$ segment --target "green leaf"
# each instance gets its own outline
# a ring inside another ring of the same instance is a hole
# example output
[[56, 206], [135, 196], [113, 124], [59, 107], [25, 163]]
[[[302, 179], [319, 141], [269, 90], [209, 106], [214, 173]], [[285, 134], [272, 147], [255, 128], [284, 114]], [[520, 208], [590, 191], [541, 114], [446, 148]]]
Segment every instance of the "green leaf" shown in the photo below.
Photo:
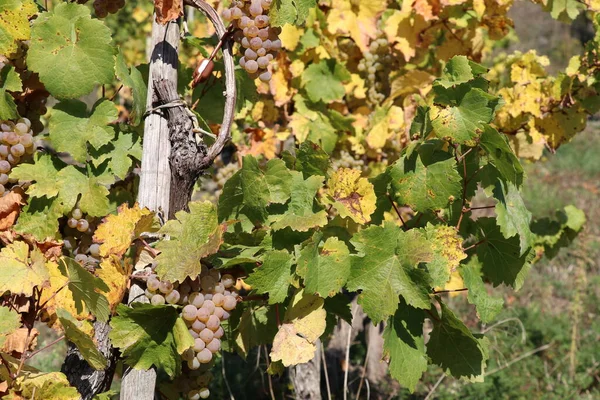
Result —
[[307, 140], [307, 141], [302, 142], [296, 152], [296, 169], [302, 172], [305, 178], [314, 175], [327, 176], [327, 171], [330, 165], [330, 156], [318, 145]]
[[108, 197], [109, 192], [99, 177], [92, 176], [88, 177], [73, 166], [69, 165], [58, 172], [58, 178], [56, 183], [59, 188], [59, 192], [58, 199], [61, 205], [61, 211], [66, 214], [76, 205], [79, 196], [79, 207], [83, 212], [93, 216], [103, 217], [107, 214], [110, 207]]
[[410, 132], [411, 136], [417, 135], [419, 139], [420, 138], [426, 138], [433, 128], [431, 123], [430, 114], [430, 107], [426, 106], [421, 106], [417, 108], [417, 112], [413, 120], [410, 128]]
[[286, 298], [291, 281], [291, 268], [293, 260], [293, 256], [284, 250], [274, 250], [265, 253], [262, 265], [254, 270], [249, 276], [246, 282], [254, 288], [258, 294], [269, 294], [268, 304], [282, 303]]
[[110, 314], [108, 299], [99, 292], [109, 292], [109, 287], [101, 279], [94, 276], [73, 259], [64, 256], [60, 261], [59, 267], [63, 275], [67, 276], [69, 280], [68, 287], [72, 294], [76, 309], [78, 313], [83, 312], [83, 303], [86, 307], [99, 321], [107, 322]]
[[34, 182], [27, 190], [27, 195], [35, 197], [41, 197], [45, 196], [49, 198], [56, 197], [59, 193], [59, 186], [57, 185], [58, 175], [58, 170], [50, 155], [41, 153], [35, 155], [35, 161], [33, 164], [25, 163], [20, 164], [11, 170], [11, 176], [19, 180]]
[[60, 208], [59, 202], [55, 199], [48, 199], [45, 197], [38, 198], [34, 197], [29, 199], [28, 204], [24, 206], [16, 225], [14, 226], [14, 230], [19, 233], [27, 233], [33, 235], [37, 240], [42, 242], [46, 239], [59, 239], [60, 237], [58, 220], [63, 214]]
[[[352, 323], [352, 317], [351, 304], [350, 299], [344, 293], [339, 293], [334, 296], [326, 298], [324, 300], [324, 307], [327, 313], [327, 316], [333, 315], [338, 317], [350, 324]], [[337, 319], [334, 318], [335, 323], [337, 324]]]
[[502, 283], [513, 286], [516, 290], [520, 288], [530, 267], [530, 252], [521, 255], [520, 246], [520, 239], [516, 236], [506, 239], [493, 218], [479, 218], [476, 222], [483, 234], [482, 243], [477, 246], [477, 255], [482, 264], [482, 270], [486, 278], [495, 286], [499, 285]]
[[316, 0], [277, 0], [273, 2], [269, 11], [270, 22], [272, 26], [282, 26], [285, 24], [299, 25], [303, 24], [309, 14], [310, 9], [316, 6]]
[[489, 161], [498, 171], [503, 178], [519, 187], [522, 183], [524, 171], [522, 166], [519, 160], [514, 153], [507, 141], [507, 138], [489, 125], [485, 125], [479, 144], [486, 151]]
[[432, 319], [433, 326], [427, 346], [427, 354], [433, 363], [439, 366], [448, 373], [457, 378], [465, 377], [469, 379], [476, 379], [483, 376], [487, 358], [487, 350], [483, 341], [476, 338], [464, 324], [454, 314], [444, 303], [440, 301], [441, 308], [442, 312], [441, 317]]
[[326, 240], [322, 246], [320, 245], [321, 239], [321, 235], [314, 237], [312, 242], [301, 250], [297, 263], [297, 273], [304, 279], [305, 291], [312, 294], [316, 294], [323, 298], [333, 296], [340, 291], [345, 284], [350, 275], [351, 269], [351, 263], [350, 254], [348, 249], [344, 242], [335, 237], [331, 237]]
[[306, 90], [308, 96], [311, 101], [316, 102], [322, 101], [325, 103], [330, 103], [336, 100], [342, 99], [345, 94], [343, 83], [351, 79], [350, 73], [346, 69], [343, 64], [339, 63], [334, 59], [327, 59], [315, 64], [313, 63], [304, 70], [302, 77], [302, 85]]
[[40, 14], [33, 24], [30, 44], [27, 59], [28, 67], [33, 71], [38, 73], [47, 90], [56, 98], [76, 98], [89, 93], [98, 85], [111, 83], [114, 76], [115, 56], [115, 49], [112, 45], [111, 32], [101, 21], [90, 17], [90, 9], [82, 5], [71, 3], [60, 3], [52, 11]]
[[115, 136], [114, 127], [107, 125], [118, 118], [118, 111], [114, 104], [107, 100], [99, 100], [94, 106], [90, 114], [88, 113], [86, 104], [77, 100], [66, 100], [54, 106], [50, 120], [49, 137], [54, 148], [60, 152], [68, 152], [77, 162], [84, 163], [88, 157], [87, 144], [91, 144], [96, 150], [110, 142]]
[[119, 349], [124, 359], [125, 363], [135, 369], [146, 370], [154, 366], [172, 378], [181, 371], [181, 360], [180, 355], [195, 343], [184, 322], [178, 315], [178, 310], [171, 306], [153, 306], [149, 304], [133, 303], [131, 308], [121, 304], [117, 308], [117, 314], [110, 322], [112, 329], [109, 336], [113, 345]]
[[450, 201], [461, 197], [461, 178], [456, 168], [456, 161], [451, 158], [429, 164], [424, 164], [424, 158], [415, 151], [410, 156], [406, 156], [397, 161], [388, 171], [391, 181], [391, 193], [398, 204], [407, 205], [415, 211], [421, 212], [444, 209]]
[[272, 343], [274, 337], [278, 329], [275, 308], [273, 307], [260, 306], [256, 308], [249, 307], [245, 309], [241, 316], [239, 323], [235, 331], [235, 340], [239, 350], [245, 358], [251, 349], [257, 346]]
[[21, 324], [21, 316], [17, 312], [10, 309], [4, 306], [0, 306], [0, 348], [3, 348], [7, 336], [13, 333], [20, 328]]
[[384, 330], [383, 335], [384, 342], [383, 346], [384, 356], [389, 358], [389, 363], [390, 375], [402, 385], [407, 387], [412, 394], [422, 375], [427, 369], [428, 360], [425, 351], [423, 332], [423, 327], [425, 315], [423, 311], [412, 307], [405, 304], [401, 304], [394, 316], [390, 318]]
[[59, 308], [56, 312], [60, 322], [64, 330], [65, 336], [69, 342], [73, 343], [79, 350], [84, 359], [96, 370], [101, 370], [106, 368], [107, 364], [107, 360], [97, 348], [92, 338], [85, 333], [80, 327], [83, 323], [75, 319], [65, 310]]
[[302, 173], [296, 171], [292, 171], [291, 188], [291, 198], [286, 213], [281, 216], [276, 216], [276, 222], [271, 226], [275, 230], [280, 230], [289, 227], [294, 230], [302, 232], [306, 232], [311, 228], [323, 226], [327, 224], [327, 212], [324, 210], [314, 210], [314, 204], [317, 192], [323, 185], [324, 177], [316, 175], [304, 180]]
[[142, 117], [146, 109], [147, 87], [140, 71], [134, 67], [128, 69], [122, 52], [120, 51], [117, 56], [115, 69], [117, 78], [121, 80], [123, 84], [131, 89], [133, 97], [132, 111], [129, 118], [133, 126], [139, 125]]
[[169, 220], [158, 233], [170, 236], [170, 240], [163, 240], [158, 243], [157, 248], [161, 252], [157, 257], [158, 266], [155, 271], [162, 279], [181, 282], [187, 277], [197, 278], [201, 271], [201, 258], [216, 253], [222, 241], [223, 228], [218, 224], [216, 208], [211, 202], [189, 202], [189, 212], [180, 211], [175, 214], [176, 219]]
[[280, 159], [272, 159], [267, 162], [267, 169], [265, 173], [265, 179], [267, 184], [269, 195], [269, 199], [270, 203], [284, 204], [290, 197], [291, 189], [290, 191], [289, 182], [293, 176], [287, 168], [284, 161]]
[[442, 139], [471, 146], [475, 146], [475, 140], [481, 133], [485, 125], [491, 121], [494, 113], [495, 106], [490, 104], [497, 99], [489, 95], [481, 89], [476, 88], [470, 90], [465, 94], [456, 106], [451, 106], [440, 109], [435, 118], [432, 119], [432, 126], [436, 136]]
[[531, 247], [533, 240], [533, 236], [530, 229], [532, 215], [526, 206], [517, 187], [513, 184], [509, 182], [505, 183], [498, 179], [493, 192], [494, 196], [498, 201], [495, 207], [495, 211], [497, 216], [496, 222], [505, 238], [511, 238], [517, 234], [520, 242], [520, 255], [527, 253]]
[[431, 261], [433, 255], [429, 244], [426, 239], [419, 231], [413, 230], [405, 232], [399, 227], [391, 223], [385, 223], [384, 226], [371, 226], [355, 234], [351, 241], [359, 254], [353, 257], [352, 271], [347, 286], [350, 291], [361, 290], [358, 301], [375, 324], [394, 314], [397, 308], [400, 295], [404, 298], [408, 304], [414, 307], [427, 309], [431, 306], [429, 295], [431, 288], [431, 282], [426, 272], [417, 268], [418, 263]]
[[5, 66], [0, 72], [0, 119], [4, 120], [17, 119], [19, 116], [17, 111], [17, 107], [12, 96], [7, 91], [22, 91], [22, 83], [19, 75], [12, 66]]
[[334, 127], [336, 121], [332, 121], [331, 117], [332, 113], [327, 109], [324, 103], [311, 104], [305, 96], [297, 95], [293, 98], [295, 109], [294, 116], [289, 125], [292, 129], [298, 143], [302, 143], [309, 141], [321, 147], [325, 153], [329, 154], [333, 152], [339, 139], [338, 130]]
[[470, 81], [476, 77], [487, 72], [486, 68], [474, 62], [468, 60], [466, 56], [455, 56], [447, 62], [445, 66], [441, 77], [437, 82], [445, 88], [447, 88]]
[[585, 9], [585, 5], [576, 0], [551, 0], [546, 3], [544, 8], [550, 11], [552, 18], [560, 20], [569, 23], [577, 17], [581, 11], [581, 10]]
[[468, 263], [460, 266], [459, 271], [465, 285], [468, 289], [468, 302], [476, 306], [477, 314], [483, 323], [490, 323], [502, 309], [504, 301], [502, 298], [496, 298], [489, 295], [481, 275], [481, 264], [476, 256], [472, 256]]
[[104, 146], [97, 150], [90, 149], [90, 152], [94, 166], [98, 167], [107, 160], [111, 172], [119, 179], [125, 179], [133, 164], [132, 158], [136, 158], [137, 160], [141, 160], [141, 141], [139, 136], [135, 131], [122, 127], [119, 131], [116, 139], [112, 140], [109, 144]]

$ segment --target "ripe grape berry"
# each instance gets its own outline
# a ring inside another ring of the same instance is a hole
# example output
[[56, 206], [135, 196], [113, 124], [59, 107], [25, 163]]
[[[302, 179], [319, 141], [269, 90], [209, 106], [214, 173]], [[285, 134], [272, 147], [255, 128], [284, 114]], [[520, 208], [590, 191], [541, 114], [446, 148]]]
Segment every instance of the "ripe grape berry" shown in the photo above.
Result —
[[281, 47], [281, 41], [278, 36], [282, 30], [277, 27], [271, 27], [268, 13], [273, 0], [239, 0], [233, 2], [231, 7], [224, 10], [222, 16], [225, 21], [230, 21], [236, 30], [233, 37], [240, 43], [240, 52], [242, 56], [239, 61], [239, 65], [253, 78], [257, 78], [264, 82], [269, 82], [273, 74], [269, 69], [269, 64]]

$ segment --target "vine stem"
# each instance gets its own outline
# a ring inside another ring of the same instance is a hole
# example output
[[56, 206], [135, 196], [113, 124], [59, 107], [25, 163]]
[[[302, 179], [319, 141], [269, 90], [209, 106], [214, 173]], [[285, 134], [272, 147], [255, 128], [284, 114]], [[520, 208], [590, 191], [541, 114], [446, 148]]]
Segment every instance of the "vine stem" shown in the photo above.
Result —
[[464, 253], [465, 252], [474, 248], [485, 242], [486, 242], [487, 239], [485, 238], [472, 245], [465, 248], [463, 248]]
[[[349, 357], [351, 340], [352, 338], [352, 323], [351, 324], [348, 333], [346, 346], [345, 359], [344, 383], [343, 396], [343, 400], [347, 400], [348, 387], [348, 379], [350, 363]], [[358, 305], [356, 305], [352, 313], [352, 318], [351, 323], [353, 322], [356, 315], [358, 309]]]
[[33, 357], [40, 352], [44, 351], [45, 350], [59, 342], [66, 338], [65, 337], [64, 335], [63, 335], [42, 348], [39, 349], [31, 353], [26, 356], [26, 359], [29, 359]]
[[468, 291], [468, 288], [462, 288], [458, 289], [451, 289], [447, 290], [433, 291], [433, 294], [439, 294], [448, 293], [457, 292]]
[[406, 224], [398, 208], [392, 198], [388, 193], [387, 196], [395, 211], [399, 218], [402, 223], [402, 228], [406, 230]]

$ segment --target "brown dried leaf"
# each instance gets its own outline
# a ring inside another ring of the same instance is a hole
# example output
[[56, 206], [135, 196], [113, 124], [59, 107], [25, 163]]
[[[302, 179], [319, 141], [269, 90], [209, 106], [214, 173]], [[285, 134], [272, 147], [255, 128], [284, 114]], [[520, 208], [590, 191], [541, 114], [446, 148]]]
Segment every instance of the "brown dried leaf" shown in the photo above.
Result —
[[21, 210], [21, 206], [25, 204], [24, 199], [25, 195], [23, 191], [20, 187], [15, 187], [7, 194], [0, 199], [0, 230], [7, 230], [13, 226]]
[[18, 329], [13, 333], [7, 336], [4, 343], [3, 347], [1, 348], [2, 352], [10, 353], [15, 352], [22, 354], [26, 350], [32, 351], [37, 345], [37, 336], [39, 335], [39, 331], [36, 328], [32, 329], [30, 337], [28, 343], [28, 329], [24, 327]]
[[155, 0], [156, 21], [159, 23], [164, 25], [170, 21], [175, 20], [179, 17], [183, 15], [183, 0]]

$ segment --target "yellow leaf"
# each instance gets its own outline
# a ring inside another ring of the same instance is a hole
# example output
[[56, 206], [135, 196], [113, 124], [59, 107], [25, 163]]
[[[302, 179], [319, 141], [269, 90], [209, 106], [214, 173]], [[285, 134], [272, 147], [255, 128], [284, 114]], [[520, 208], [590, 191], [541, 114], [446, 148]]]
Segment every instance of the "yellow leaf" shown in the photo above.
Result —
[[286, 24], [282, 27], [282, 31], [279, 35], [283, 47], [290, 51], [294, 51], [296, 48], [304, 31], [304, 30], [293, 25]]
[[477, 16], [478, 20], [481, 20], [484, 14], [486, 9], [485, 0], [473, 0], [473, 8]]
[[10, 354], [13, 352], [23, 353], [27, 350], [30, 351], [34, 350], [37, 345], [37, 338], [39, 334], [38, 330], [34, 328], [30, 334], [28, 328], [24, 327], [19, 328], [4, 338], [4, 342], [0, 349], [2, 352]]
[[376, 208], [376, 197], [373, 186], [366, 178], [361, 178], [361, 171], [347, 168], [340, 168], [332, 174], [328, 181], [328, 187], [324, 201], [329, 204], [332, 204], [342, 217], [348, 217], [360, 224], [364, 224], [370, 221], [370, 217]]
[[545, 138], [547, 143], [552, 149], [556, 149], [562, 144], [567, 142], [578, 132], [582, 131], [586, 127], [587, 117], [585, 111], [576, 107], [572, 107], [565, 110], [557, 110], [542, 117], [544, 118], [535, 118], [535, 124], [536, 128]]
[[39, 288], [46, 285], [49, 278], [49, 274], [44, 261], [44, 257], [40, 250], [36, 248], [30, 254], [28, 245], [23, 240], [9, 244], [0, 251], [0, 294], [9, 291], [13, 294], [23, 294], [30, 297], [33, 293], [33, 288], [37, 286]]
[[[410, 8], [406, 11], [403, 6], [403, 11], [395, 10], [389, 18], [385, 21], [383, 30], [387, 37], [389, 42], [394, 44], [394, 48], [401, 52], [407, 62], [416, 55], [416, 48], [421, 44], [422, 40], [421, 36], [422, 32], [429, 24], [421, 15], [411, 15]], [[411, 2], [403, 2], [405, 4]]]
[[313, 358], [316, 350], [315, 341], [324, 333], [326, 325], [326, 313], [323, 307], [324, 299], [314, 295], [304, 295], [303, 290], [297, 292], [286, 312], [284, 322], [280, 327], [274, 339], [270, 356], [273, 362], [280, 360], [284, 366], [295, 365], [306, 362]]
[[357, 99], [362, 99], [366, 98], [366, 94], [365, 81], [357, 74], [351, 74], [351, 81], [345, 84], [344, 86], [346, 94], [350, 94]]
[[292, 77], [296, 78], [301, 76], [304, 71], [306, 67], [304, 62], [298, 59], [292, 62], [289, 67]]
[[118, 215], [108, 215], [98, 227], [94, 235], [94, 241], [101, 243], [100, 250], [100, 256], [105, 257], [111, 254], [122, 256], [129, 248], [133, 240], [143, 232], [152, 230], [154, 214], [146, 208], [140, 209], [137, 203], [130, 209], [127, 204], [121, 205], [118, 209]]
[[377, 21], [380, 14], [387, 9], [387, 0], [374, 0], [355, 2], [348, 0], [332, 0], [332, 8], [327, 17], [327, 30], [333, 34], [349, 35], [352, 38], [363, 53], [368, 52], [369, 41], [377, 37]]
[[508, 136], [512, 146], [515, 152], [519, 158], [524, 158], [532, 160], [538, 160], [542, 157], [546, 142], [544, 137], [535, 127], [534, 121], [530, 121], [528, 125], [529, 130], [522, 130], [513, 135]]
[[289, 102], [292, 98], [293, 94], [292, 90], [289, 85], [290, 81], [286, 76], [282, 68], [279, 68], [273, 72], [272, 77], [269, 83], [269, 88], [272, 95], [275, 101], [275, 106], [281, 106]]
[[2, 39], [0, 42], [0, 54], [5, 55], [9, 55], [13, 53], [17, 50], [17, 41], [24, 41], [29, 40], [31, 33], [29, 19], [37, 13], [37, 7], [32, 0], [27, 0], [23, 1], [4, 2], [0, 16], [0, 30], [2, 33]]
[[17, 378], [17, 383], [20, 387], [23, 398], [30, 399], [75, 400], [80, 398], [78, 391], [73, 387], [71, 387], [67, 378], [62, 372], [40, 372], [38, 373], [29, 373]]
[[397, 98], [405, 96], [412, 93], [418, 93], [422, 96], [425, 96], [431, 89], [432, 83], [435, 78], [434, 76], [424, 71], [415, 69], [405, 72], [391, 82], [391, 93], [387, 101], [392, 101]]
[[46, 262], [46, 267], [49, 273], [50, 288], [46, 288], [42, 291], [40, 303], [42, 304], [46, 303], [45, 310], [47, 315], [48, 323], [51, 327], [55, 323], [54, 328], [60, 330], [61, 327], [56, 315], [56, 310], [60, 308], [64, 309], [78, 320], [82, 320], [86, 318], [88, 314], [87, 310], [84, 308], [81, 313], [78, 313], [72, 296], [72, 292], [65, 287], [68, 283], [68, 278], [64, 269], [64, 263], [59, 264], [53, 261]]
[[449, 280], [444, 287], [444, 290], [448, 290], [453, 291], [449, 293], [449, 297], [454, 297], [459, 295], [463, 292], [458, 291], [454, 291], [460, 289], [465, 288], [463, 280], [458, 271], [454, 271], [451, 275]]
[[129, 279], [132, 269], [130, 259], [126, 258], [124, 260], [114, 255], [110, 255], [101, 261], [100, 268], [96, 270], [97, 276], [104, 281], [110, 290], [106, 295], [111, 311], [114, 312], [118, 304], [120, 304], [127, 289]]
[[395, 106], [391, 106], [385, 116], [385, 117], [375, 122], [367, 135], [366, 140], [369, 147], [376, 150], [379, 150], [383, 148], [387, 140], [391, 138], [397, 132], [401, 131], [404, 127], [404, 113], [401, 107]]

